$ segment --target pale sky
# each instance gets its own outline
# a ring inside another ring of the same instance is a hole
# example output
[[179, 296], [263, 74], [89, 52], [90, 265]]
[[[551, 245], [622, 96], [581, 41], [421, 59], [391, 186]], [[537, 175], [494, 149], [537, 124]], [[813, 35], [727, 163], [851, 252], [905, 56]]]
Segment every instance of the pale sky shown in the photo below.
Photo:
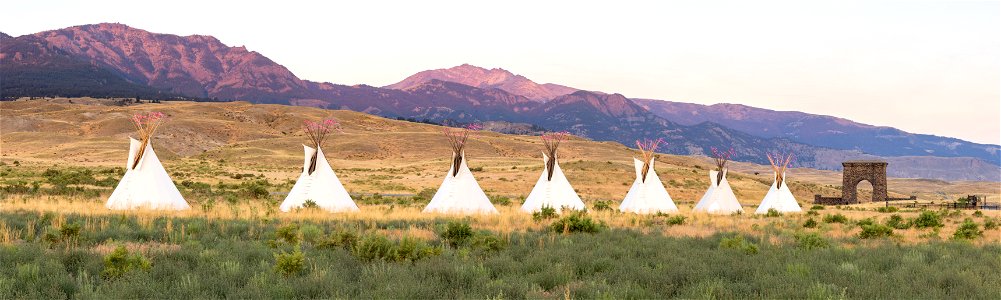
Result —
[[212, 35], [231, 46], [245, 46], [285, 66], [302, 79], [343, 84], [388, 85], [421, 70], [451, 67], [464, 63], [490, 68], [500, 67], [542, 83], [551, 82], [589, 90], [616, 92], [634, 98], [652, 98], [705, 104], [736, 103], [778, 110], [795, 110], [841, 117], [869, 124], [892, 126], [911, 132], [950, 136], [983, 143], [1001, 144], [1001, 3], [997, 1], [962, 2], [912, 1], [848, 1], [730, 2], [708, 1], [673, 2], [649, 1], [327, 1], [171, 1], [9, 1], [1, 5], [0, 30], [14, 36], [83, 24], [115, 22], [159, 33]]

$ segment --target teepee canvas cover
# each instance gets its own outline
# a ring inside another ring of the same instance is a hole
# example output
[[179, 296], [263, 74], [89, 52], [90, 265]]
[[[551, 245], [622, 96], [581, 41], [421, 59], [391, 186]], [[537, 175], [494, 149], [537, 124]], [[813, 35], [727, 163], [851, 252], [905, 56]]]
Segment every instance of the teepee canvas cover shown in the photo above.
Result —
[[721, 177], [719, 172], [715, 170], [710, 171], [710, 177], [712, 184], [693, 210], [696, 212], [703, 212], [717, 214], [727, 214], [744, 211], [735, 196], [726, 178], [727, 169], [724, 169]]
[[569, 134], [564, 132], [559, 133], [544, 134], [542, 138], [545, 146], [548, 153], [543, 153], [544, 170], [536, 184], [523, 204], [521, 209], [526, 212], [533, 212], [541, 210], [544, 206], [554, 208], [557, 212], [561, 211], [564, 206], [576, 210], [584, 210], [586, 207], [565, 176], [558, 163], [556, 155], [558, 147], [562, 140], [566, 139]]
[[643, 161], [634, 158], [634, 164], [636, 172], [636, 179], [619, 207], [619, 211], [643, 214], [648, 214], [661, 212], [665, 213], [678, 212], [677, 208], [654, 169], [654, 156], [656, 148], [663, 141], [659, 139], [655, 141], [649, 141], [645, 143], [638, 141], [636, 142], [643, 155]]
[[[319, 208], [332, 212], [359, 211], [359, 209], [339, 180], [326, 159], [321, 149], [304, 145], [304, 158], [303, 171], [298, 178], [295, 184], [279, 208], [282, 212], [288, 212], [295, 208], [300, 208], [309, 200], [313, 201]], [[312, 167], [312, 173], [309, 172]]]
[[190, 208], [175, 186], [152, 148], [150, 139], [163, 120], [163, 113], [152, 112], [145, 114], [137, 114], [131, 119], [136, 127], [141, 140], [130, 138], [130, 146], [125, 174], [106, 203], [107, 208], [115, 210], [123, 210], [139, 208], [174, 210], [181, 210]]
[[734, 152], [733, 148], [728, 151], [721, 151], [713, 147], [712, 150], [716, 166], [716, 170], [710, 171], [711, 185], [692, 211], [719, 214], [727, 214], [744, 211], [735, 196], [726, 178], [727, 170], [726, 165]]
[[769, 209], [774, 209], [779, 212], [785, 213], [794, 212], [801, 212], [802, 210], [798, 203], [786, 184], [786, 180], [785, 171], [791, 159], [791, 154], [785, 157], [779, 156], [775, 159], [769, 153], [768, 158], [771, 163], [774, 170], [774, 181], [766, 195], [755, 212], [757, 214], [766, 214]]
[[309, 121], [305, 122], [304, 129], [309, 137], [313, 148], [304, 144], [304, 161], [301, 174], [285, 199], [280, 205], [279, 210], [285, 212], [301, 207], [308, 201], [312, 201], [320, 208], [330, 212], [360, 211], [359, 209], [339, 180], [326, 159], [320, 145], [330, 130], [339, 128], [339, 124], [331, 118], [320, 123]]
[[471, 130], [476, 130], [480, 127], [472, 124], [469, 128], [457, 129], [443, 129], [452, 147], [452, 164], [442, 183], [430, 202], [423, 212], [428, 213], [489, 214], [495, 214], [499, 212], [494, 207], [473, 176], [467, 165], [464, 149], [465, 143]]

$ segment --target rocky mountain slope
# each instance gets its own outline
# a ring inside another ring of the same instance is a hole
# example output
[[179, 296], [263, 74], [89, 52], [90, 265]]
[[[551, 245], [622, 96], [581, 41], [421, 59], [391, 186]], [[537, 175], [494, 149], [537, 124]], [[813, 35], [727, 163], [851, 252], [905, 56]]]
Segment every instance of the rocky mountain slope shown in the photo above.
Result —
[[576, 89], [552, 83], [538, 84], [521, 75], [516, 75], [506, 70], [500, 68], [486, 69], [466, 64], [450, 68], [422, 71], [410, 76], [399, 82], [384, 87], [392, 89], [406, 90], [433, 80], [450, 81], [484, 89], [499, 89], [515, 95], [520, 95], [537, 102], [542, 102], [578, 91]]
[[[387, 88], [362, 85], [350, 86], [302, 80], [281, 65], [256, 52], [240, 47], [230, 47], [209, 36], [182, 36], [153, 33], [119, 24], [98, 24], [79, 26], [4, 39], [0, 56], [0, 96], [6, 98], [28, 96], [78, 96], [168, 98], [180, 96], [203, 99], [234, 100], [352, 110], [389, 117], [462, 123], [495, 121], [540, 126], [549, 130], [565, 130], [588, 138], [632, 145], [636, 139], [665, 137], [670, 144], [663, 150], [677, 154], [708, 154], [711, 147], [736, 149], [736, 160], [764, 163], [766, 152], [792, 151], [797, 154], [797, 165], [825, 169], [837, 169], [841, 164], [819, 159], [821, 153], [835, 158], [861, 154], [921, 156], [968, 156], [992, 162], [997, 162], [997, 146], [980, 150], [967, 142], [953, 139], [927, 139], [907, 145], [915, 149], [879, 152], [900, 146], [902, 132], [875, 131], [862, 140], [853, 139], [867, 135], [830, 133], [863, 126], [844, 126], [845, 120], [789, 117], [778, 111], [776, 116], [745, 116], [759, 113], [757, 108], [744, 108], [710, 119], [688, 116], [684, 112], [703, 114], [695, 106], [671, 108], [656, 102], [628, 98], [622, 95], [582, 91], [554, 84], [540, 84], [502, 69], [485, 69], [469, 65], [421, 72]], [[922, 164], [919, 159], [908, 160], [921, 168], [922, 172], [899, 174], [949, 179], [979, 179], [996, 180], [1001, 174], [977, 168], [959, 172], [936, 163]], [[786, 123], [786, 127], [772, 128], [758, 118]], [[798, 127], [795, 134], [771, 134]], [[977, 156], [978, 151], [991, 154]]]
[[777, 111], [736, 104], [726, 104], [704, 105], [645, 99], [632, 99], [637, 103], [657, 115], [683, 125], [693, 125], [705, 122], [715, 122], [727, 127], [765, 138], [779, 137], [802, 143], [834, 149], [859, 151], [868, 154], [887, 157], [906, 156], [974, 157], [996, 165], [1001, 163], [1001, 148], [997, 145], [979, 144], [952, 138], [921, 134], [914, 134], [890, 127], [868, 125], [841, 118], [793, 111]]

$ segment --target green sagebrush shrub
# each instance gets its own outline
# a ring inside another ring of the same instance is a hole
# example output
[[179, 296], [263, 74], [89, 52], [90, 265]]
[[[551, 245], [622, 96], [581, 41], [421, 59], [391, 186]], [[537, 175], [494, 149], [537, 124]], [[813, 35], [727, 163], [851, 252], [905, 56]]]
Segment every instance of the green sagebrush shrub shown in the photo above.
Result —
[[548, 206], [543, 206], [540, 210], [532, 213], [532, 217], [534, 222], [540, 222], [544, 220], [553, 219], [558, 217], [555, 208]]
[[275, 254], [275, 272], [283, 276], [288, 277], [298, 275], [303, 273], [305, 264], [305, 256], [299, 247], [295, 247], [294, 251], [288, 252], [285, 251]]
[[782, 216], [782, 213], [777, 210], [773, 208], [769, 208], [765, 215], [765, 217], [778, 217]]
[[989, 219], [985, 221], [984, 225], [984, 229], [987, 230], [993, 230], [998, 228], [999, 227], [999, 223], [997, 220], [993, 219]]
[[907, 229], [911, 227], [911, 222], [906, 220], [899, 215], [895, 214], [890, 216], [890, 218], [886, 221], [886, 225], [891, 227], [895, 229]]
[[592, 206], [595, 211], [608, 211], [612, 210], [610, 201], [603, 200], [599, 200], [594, 202], [593, 206]]
[[883, 206], [885, 207], [880, 207], [876, 209], [877, 212], [884, 213], [893, 213], [899, 211], [899, 210], [897, 207], [893, 206]]
[[859, 238], [864, 239], [871, 239], [891, 236], [893, 233], [893, 228], [888, 226], [876, 223], [861, 224], [860, 226], [862, 230], [859, 234]]
[[511, 204], [512, 202], [510, 198], [502, 196], [496, 195], [490, 195], [489, 198], [490, 202], [495, 205], [502, 206], [507, 206]]
[[445, 228], [439, 233], [439, 237], [443, 239], [448, 245], [454, 248], [467, 244], [474, 234], [472, 227], [468, 223], [462, 222], [457, 222], [453, 221], [446, 224]]
[[360, 237], [356, 233], [348, 231], [337, 231], [323, 238], [315, 244], [315, 247], [319, 249], [326, 249], [341, 248], [347, 250], [351, 250], [358, 241]]
[[809, 233], [802, 233], [794, 235], [795, 241], [798, 248], [810, 250], [815, 249], [826, 248], [830, 246], [830, 242], [828, 240], [817, 233], [813, 232]]
[[813, 218], [809, 218], [804, 222], [803, 227], [806, 228], [815, 228], [818, 226], [818, 222]]
[[134, 270], [149, 270], [151, 266], [151, 262], [140, 253], [131, 254], [126, 247], [120, 245], [112, 252], [105, 256], [104, 261], [104, 267], [101, 274], [104, 279], [116, 279]]
[[752, 242], [747, 240], [741, 235], [738, 235], [730, 237], [723, 237], [720, 241], [719, 248], [728, 249], [732, 249], [739, 250], [749, 255], [757, 254], [759, 250], [757, 245]]
[[833, 215], [829, 214], [824, 216], [823, 221], [826, 223], [848, 223], [848, 218], [842, 214], [838, 213]]
[[918, 217], [911, 222], [917, 228], [935, 228], [944, 226], [941, 215], [937, 213], [930, 211], [922, 211]]
[[981, 231], [978, 224], [971, 219], [967, 218], [960, 225], [957, 229], [953, 235], [953, 239], [958, 239], [971, 240], [976, 239], [983, 236], [983, 231]]
[[681, 225], [685, 223], [686, 217], [681, 215], [673, 215], [675, 216], [670, 216], [665, 219], [666, 224], [671, 225]]
[[427, 243], [421, 240], [408, 237], [405, 237], [398, 241], [394, 241], [378, 234], [370, 234], [361, 238], [352, 249], [351, 254], [362, 261], [368, 262], [380, 260], [392, 262], [415, 261], [433, 256], [439, 255], [443, 252], [441, 248], [429, 246]]
[[274, 241], [277, 243], [283, 241], [288, 244], [298, 244], [299, 240], [299, 225], [293, 223], [277, 228], [275, 232], [275, 237]]
[[550, 226], [550, 231], [557, 233], [596, 233], [604, 229], [605, 225], [593, 219], [586, 215], [586, 212], [580, 211], [574, 211], [569, 214], [553, 222]]

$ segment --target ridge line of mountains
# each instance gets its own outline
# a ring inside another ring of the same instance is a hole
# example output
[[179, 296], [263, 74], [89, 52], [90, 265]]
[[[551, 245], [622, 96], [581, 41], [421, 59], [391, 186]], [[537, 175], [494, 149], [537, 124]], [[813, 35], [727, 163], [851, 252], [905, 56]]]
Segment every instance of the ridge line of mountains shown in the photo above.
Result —
[[953, 138], [908, 133], [894, 128], [862, 124], [841, 118], [790, 111], [776, 111], [735, 104], [702, 105], [649, 99], [628, 98], [620, 94], [582, 90], [553, 83], [539, 84], [503, 69], [486, 69], [466, 64], [451, 68], [422, 71], [385, 87], [362, 85], [351, 86], [300, 79], [285, 67], [256, 52], [225, 45], [214, 37], [201, 35], [182, 36], [154, 33], [120, 24], [106, 23], [71, 27], [15, 37], [0, 33], [0, 98], [60, 96], [65, 97], [138, 97], [143, 99], [240, 100], [261, 103], [297, 105], [358, 111], [392, 118], [462, 123], [489, 122], [491, 130], [520, 133], [546, 130], [563, 130], [595, 140], [614, 141], [631, 146], [636, 139], [663, 137], [668, 143], [662, 152], [687, 155], [709, 155], [711, 147], [735, 149], [735, 160], [767, 164], [764, 154], [779, 151], [796, 153], [796, 166], [840, 171], [842, 161], [850, 159], [882, 159], [890, 162], [889, 173], [893, 177], [1001, 181], [1001, 146], [975, 143]]

